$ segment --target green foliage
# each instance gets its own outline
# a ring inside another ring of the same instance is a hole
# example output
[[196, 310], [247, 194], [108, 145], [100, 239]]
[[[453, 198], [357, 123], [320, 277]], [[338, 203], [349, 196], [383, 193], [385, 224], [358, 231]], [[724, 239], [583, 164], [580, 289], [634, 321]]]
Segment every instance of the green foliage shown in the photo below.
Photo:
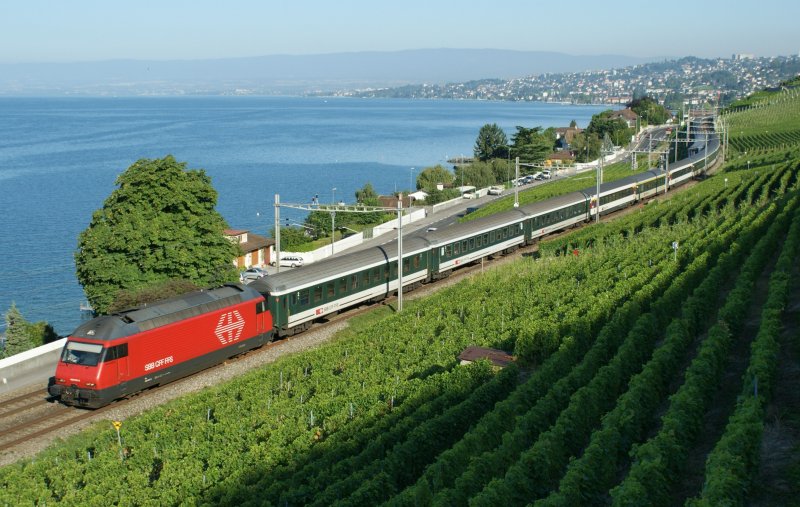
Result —
[[[541, 201], [552, 197], [591, 187], [595, 180], [593, 172], [585, 172], [573, 176], [548, 182], [547, 184], [537, 186], [533, 188], [522, 190], [518, 196], [520, 205], [528, 204]], [[513, 195], [497, 199], [483, 206], [478, 210], [465, 216], [462, 220], [466, 221], [507, 210], [512, 209], [514, 200]], [[604, 182], [612, 181], [629, 176], [634, 173], [628, 160], [609, 165], [604, 168]], [[647, 170], [645, 164], [641, 164], [638, 170], [640, 172]]]
[[130, 291], [124, 289], [119, 291], [114, 301], [107, 310], [108, 313], [112, 313], [167, 298], [176, 296], [199, 289], [200, 287], [187, 280], [179, 279], [171, 279], [156, 284], [143, 289]]
[[[703, 491], [697, 503], [701, 505], [744, 505], [758, 468], [766, 407], [774, 389], [774, 382], [780, 350], [780, 335], [782, 327], [782, 318], [790, 288], [790, 280], [800, 246], [800, 208], [796, 208], [793, 219], [775, 269], [771, 275], [767, 300], [762, 310], [760, 327], [751, 347], [751, 357], [744, 379], [743, 387], [734, 412], [730, 418], [723, 434], [707, 458]], [[782, 235], [783, 231], [776, 233]]]
[[14, 302], [5, 314], [5, 342], [3, 347], [0, 351], [0, 358], [8, 357], [56, 340], [58, 337], [53, 328], [48, 324], [44, 322], [31, 323], [26, 321]]
[[454, 180], [454, 176], [452, 172], [440, 165], [436, 165], [436, 166], [424, 168], [417, 177], [416, 184], [417, 189], [422, 189], [429, 193], [435, 190], [439, 184], [448, 187], [452, 185]]
[[460, 194], [459, 190], [455, 188], [447, 188], [440, 190], [435, 188], [430, 190], [425, 190], [428, 194], [425, 200], [425, 205], [431, 205], [447, 201], [453, 199], [458, 198]]
[[588, 127], [584, 131], [586, 135], [594, 135], [601, 141], [606, 135], [610, 138], [614, 145], [624, 145], [628, 143], [634, 132], [633, 129], [628, 127], [626, 122], [620, 118], [611, 118], [613, 111], [609, 110], [593, 115]]
[[577, 134], [576, 134], [571, 145], [572, 150], [578, 162], [588, 162], [599, 158], [602, 143], [601, 138], [595, 133], [588, 132], [585, 130]]
[[455, 182], [460, 186], [474, 186], [478, 188], [486, 187], [496, 183], [495, 175], [490, 164], [486, 163], [479, 163], [477, 164], [469, 164], [459, 165], [455, 167]]
[[480, 130], [474, 146], [474, 157], [480, 161], [486, 161], [495, 158], [506, 158], [508, 151], [508, 140], [506, 135], [496, 123], [483, 125]]
[[[380, 224], [395, 217], [393, 213], [385, 213], [380, 211], [364, 213], [332, 212], [328, 211], [316, 210], [309, 213], [304, 222], [305, 226], [309, 228], [312, 236], [316, 239], [324, 237], [330, 237], [332, 233], [331, 227], [335, 226], [337, 231], [341, 231], [345, 227], [353, 229], [363, 229], [364, 226]], [[295, 239], [300, 240], [299, 236], [295, 233]], [[335, 213], [335, 218], [332, 219], [332, 213]], [[306, 237], [305, 243], [309, 243]]]
[[378, 206], [378, 195], [369, 181], [362, 188], [355, 191], [355, 196], [356, 202], [364, 205], [371, 206]]
[[185, 279], [201, 287], [238, 279], [231, 261], [239, 254], [239, 248], [222, 235], [227, 224], [215, 209], [217, 194], [204, 170], [186, 170], [186, 163], [177, 162], [171, 155], [161, 159], [142, 159], [133, 164], [116, 179], [117, 187], [105, 201], [102, 209], [94, 212], [89, 227], [80, 234], [75, 259], [78, 280], [84, 288], [89, 301], [98, 313], [106, 313], [120, 290], [137, 291], [158, 285], [170, 279]]
[[635, 99], [626, 106], [632, 110], [641, 118], [648, 123], [657, 125], [666, 123], [667, 120], [671, 118], [671, 114], [665, 107], [649, 96], [640, 97]]
[[[0, 504], [34, 503], [154, 505], [158, 504], [373, 505], [523, 505], [674, 504], [672, 481], [685, 466], [686, 450], [699, 430], [730, 355], [732, 338], [743, 327], [755, 280], [785, 237], [796, 238], [798, 226], [786, 233], [797, 190], [800, 162], [764, 155], [757, 171], [743, 171], [739, 160], [730, 171], [607, 222], [541, 242], [537, 261], [527, 256], [408, 304], [404, 312], [381, 319], [352, 319], [349, 330], [317, 349], [285, 357], [240, 378], [165, 405], [124, 422], [123, 441], [130, 454], [120, 463], [115, 435], [107, 423], [45, 451], [35, 459], [0, 468]], [[770, 283], [770, 297], [742, 386], [741, 403], [707, 475], [702, 504], [736, 503], [751, 474], [764, 404], [772, 389], [775, 355], [775, 319], [782, 297], [778, 275]], [[457, 367], [456, 355], [468, 344], [514, 350], [519, 365], [494, 375], [485, 364]], [[797, 253], [785, 247], [775, 271], [795, 268]], [[752, 395], [756, 376], [760, 387], [758, 404]], [[129, 485], [123, 490], [107, 487], [118, 482]], [[563, 255], [577, 245], [580, 255]], [[679, 240], [677, 255], [669, 246]]]
[[[284, 227], [282, 226], [280, 230], [281, 235], [280, 240], [282, 249], [286, 251], [297, 251], [296, 249], [309, 242], [312, 238], [316, 237], [315, 230], [310, 230], [303, 227], [295, 226], [290, 226]], [[274, 226], [270, 231], [271, 237], [275, 237]]]
[[519, 157], [522, 162], [530, 163], [541, 162], [552, 152], [556, 141], [555, 129], [551, 128], [544, 130], [540, 127], [528, 128], [517, 126], [517, 131], [512, 137], [511, 158]]

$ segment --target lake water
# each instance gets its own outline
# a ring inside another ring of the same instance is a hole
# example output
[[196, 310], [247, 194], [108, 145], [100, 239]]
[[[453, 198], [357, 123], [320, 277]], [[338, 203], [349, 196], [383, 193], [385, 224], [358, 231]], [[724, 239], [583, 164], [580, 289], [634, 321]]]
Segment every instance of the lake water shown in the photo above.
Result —
[[[383, 100], [264, 97], [182, 97], [178, 98], [0, 98], [0, 313], [5, 314], [13, 300], [28, 321], [48, 320], [61, 335], [71, 332], [81, 321], [80, 304], [85, 297], [75, 278], [73, 257], [78, 234], [88, 226], [92, 215], [115, 188], [115, 177], [140, 158], [160, 158], [170, 153], [193, 168], [205, 168], [219, 194], [217, 208], [232, 227], [264, 234], [272, 227], [274, 194], [280, 194], [282, 202], [308, 202], [315, 193], [323, 203], [341, 199], [352, 203], [355, 191], [369, 181], [380, 194], [411, 188], [413, 178], [422, 168], [443, 163], [452, 156], [470, 156], [480, 126], [496, 122], [510, 138], [517, 126], [568, 126], [571, 119], [586, 127], [592, 115], [607, 107], [513, 102]], [[282, 217], [304, 218], [283, 209]]]

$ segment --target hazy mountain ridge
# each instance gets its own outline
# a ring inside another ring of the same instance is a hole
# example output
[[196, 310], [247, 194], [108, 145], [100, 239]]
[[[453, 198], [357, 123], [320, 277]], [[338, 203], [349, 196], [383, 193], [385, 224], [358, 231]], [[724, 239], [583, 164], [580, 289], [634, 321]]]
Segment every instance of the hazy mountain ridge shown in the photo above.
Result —
[[254, 57], [196, 60], [113, 60], [92, 62], [0, 64], [0, 95], [169, 95], [194, 94], [293, 94], [350, 88], [385, 87], [424, 83], [440, 84], [490, 78], [508, 79], [532, 74], [574, 72], [622, 67], [657, 60], [617, 55], [576, 56], [553, 52], [482, 49], [422, 49], [390, 52], [361, 52], [306, 55], [273, 55]]

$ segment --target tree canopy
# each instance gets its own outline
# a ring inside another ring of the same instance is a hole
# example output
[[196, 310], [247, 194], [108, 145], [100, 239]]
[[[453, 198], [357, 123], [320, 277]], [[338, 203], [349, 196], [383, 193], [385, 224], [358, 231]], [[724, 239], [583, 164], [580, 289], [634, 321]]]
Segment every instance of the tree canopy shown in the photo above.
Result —
[[50, 325], [42, 321], [35, 323], [31, 323], [24, 319], [21, 313], [13, 301], [10, 309], [6, 312], [5, 317], [6, 329], [4, 346], [0, 349], [0, 358], [9, 357], [19, 353], [53, 341], [58, 339], [58, 335]]
[[480, 130], [474, 146], [474, 155], [477, 160], [484, 161], [496, 158], [506, 158], [508, 154], [508, 140], [506, 134], [496, 123], [483, 125]]
[[596, 135], [598, 139], [602, 140], [607, 134], [615, 146], [624, 145], [628, 143], [635, 130], [628, 127], [627, 123], [621, 118], [612, 118], [613, 110], [607, 110], [593, 116], [585, 131], [589, 135]]
[[492, 170], [492, 166], [486, 163], [479, 163], [475, 164], [470, 164], [460, 165], [455, 168], [455, 177], [458, 185], [471, 185], [479, 188], [488, 186], [496, 183], [495, 175]]
[[186, 169], [186, 164], [168, 156], [161, 159], [139, 159], [116, 179], [117, 187], [93, 215], [89, 227], [80, 234], [75, 256], [77, 277], [96, 312], [106, 314], [120, 291], [134, 292], [151, 289], [175, 279], [190, 281], [198, 287], [238, 280], [232, 261], [240, 253], [239, 247], [222, 235], [227, 223], [216, 210], [217, 193], [203, 169]]
[[441, 184], [446, 187], [451, 185], [454, 181], [454, 177], [453, 173], [441, 165], [436, 165], [436, 166], [424, 168], [417, 177], [416, 185], [418, 189], [422, 189], [430, 193], [430, 191], [436, 189], [437, 185]]
[[356, 202], [365, 205], [372, 206], [376, 206], [378, 203], [378, 195], [369, 181], [362, 188], [355, 191]]
[[663, 106], [650, 97], [648, 95], [640, 98], [636, 98], [631, 102], [627, 106], [646, 122], [650, 124], [663, 124], [671, 117], [671, 113]]
[[551, 128], [544, 130], [540, 127], [529, 128], [517, 126], [517, 132], [512, 136], [511, 157], [518, 157], [525, 162], [536, 162], [543, 161], [552, 152], [556, 140], [555, 129]]

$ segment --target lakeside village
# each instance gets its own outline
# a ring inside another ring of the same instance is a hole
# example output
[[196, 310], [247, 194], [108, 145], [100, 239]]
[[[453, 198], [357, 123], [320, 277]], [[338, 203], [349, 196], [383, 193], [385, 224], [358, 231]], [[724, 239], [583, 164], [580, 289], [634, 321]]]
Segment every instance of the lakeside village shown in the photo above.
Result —
[[[423, 169], [417, 174], [415, 188], [390, 195], [378, 195], [369, 182], [355, 193], [356, 204], [396, 210], [399, 200], [405, 212], [403, 224], [412, 222], [469, 200], [491, 195], [499, 195], [509, 188], [530, 184], [568, 169], [579, 171], [593, 169], [598, 165], [601, 149], [614, 153], [605, 157], [607, 161], [623, 151], [619, 146], [623, 146], [640, 135], [648, 124], [672, 123], [673, 118], [669, 111], [648, 98], [631, 103], [623, 109], [605, 111], [595, 116], [587, 127], [582, 129], [573, 122], [569, 126], [544, 129], [518, 127], [510, 142], [498, 125], [484, 125], [476, 139], [474, 156], [451, 158], [452, 171], [440, 165]], [[320, 202], [319, 196], [311, 196], [308, 203], [309, 215], [303, 223], [281, 226], [280, 266], [289, 268], [316, 261], [377, 236], [396, 229], [396, 215], [388, 212], [364, 213], [340, 213], [348, 208], [343, 200], [330, 204]], [[244, 284], [268, 273], [268, 269], [277, 265], [275, 233], [270, 238], [247, 230], [231, 228], [225, 231], [226, 237], [240, 246], [241, 254], [234, 262]], [[519, 178], [514, 176], [514, 160], [517, 156], [526, 162], [520, 168]], [[337, 211], [335, 222], [330, 216]]]
[[[439, 165], [422, 169], [416, 178], [415, 188], [389, 195], [378, 195], [369, 182], [355, 192], [355, 204], [395, 210], [400, 202], [404, 211], [402, 225], [420, 220], [443, 210], [489, 194], [500, 194], [516, 185], [533, 183], [537, 172], [542, 177], [569, 168], [594, 168], [605, 145], [625, 146], [648, 125], [672, 122], [672, 115], [650, 98], [631, 102], [625, 109], [605, 111], [594, 116], [586, 128], [579, 128], [574, 121], [568, 126], [543, 129], [519, 127], [510, 138], [495, 124], [483, 125], [476, 139], [473, 158], [450, 159], [452, 170]], [[223, 231], [225, 238], [238, 246], [236, 256], [230, 261], [239, 274], [239, 281], [247, 283], [273, 272], [275, 268], [293, 268], [322, 259], [375, 237], [392, 232], [398, 227], [396, 213], [381, 211], [369, 213], [343, 213], [344, 201], [324, 205], [317, 196], [309, 198], [308, 215], [303, 223], [289, 224], [280, 227], [280, 245], [276, 244], [274, 230], [270, 232], [270, 237], [231, 225]], [[58, 338], [55, 332], [46, 322], [27, 323], [13, 304], [5, 319], [25, 324], [21, 335], [36, 338], [20, 340], [19, 347], [3, 347], [1, 355], [6, 356]], [[87, 301], [80, 303], [80, 312], [88, 317], [94, 314], [96, 307]], [[517, 156], [522, 162], [518, 179], [514, 175], [513, 161]], [[14, 326], [6, 325], [6, 334]]]

